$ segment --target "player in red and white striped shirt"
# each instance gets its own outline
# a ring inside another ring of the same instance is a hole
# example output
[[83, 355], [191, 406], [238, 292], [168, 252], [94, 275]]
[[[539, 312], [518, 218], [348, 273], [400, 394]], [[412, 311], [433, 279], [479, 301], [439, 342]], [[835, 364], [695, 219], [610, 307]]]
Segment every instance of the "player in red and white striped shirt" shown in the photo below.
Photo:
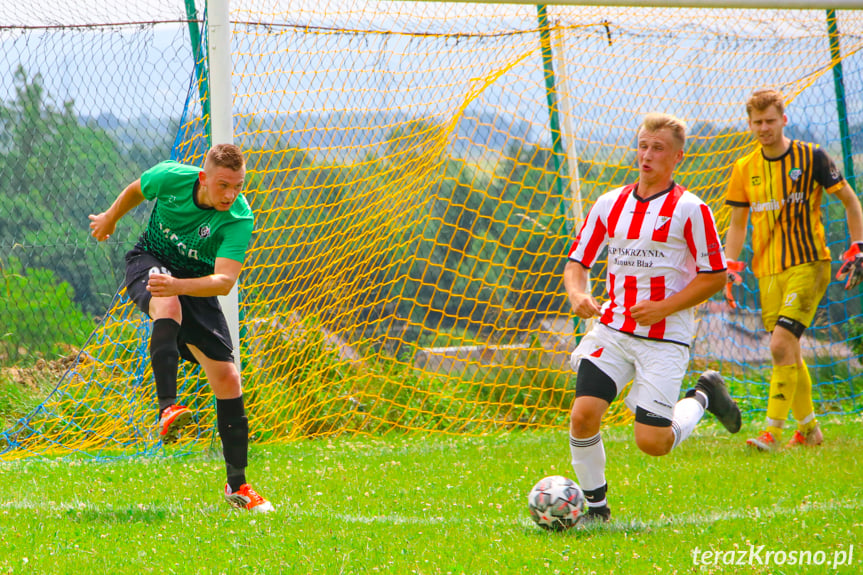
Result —
[[[689, 360], [689, 346], [694, 336], [694, 307], [721, 289], [726, 283], [726, 261], [710, 207], [673, 180], [673, 171], [683, 157], [685, 123], [667, 114], [647, 114], [638, 132], [639, 182], [606, 192], [596, 201], [572, 245], [564, 274], [564, 283], [574, 313], [584, 319], [599, 317], [597, 325], [587, 334], [573, 353], [572, 366], [577, 370], [576, 395], [570, 418], [570, 445], [573, 467], [589, 502], [588, 519], [607, 521], [611, 515], [606, 502], [605, 455], [600, 433], [601, 418], [619, 392], [632, 380], [633, 384], [624, 402], [635, 414], [635, 440], [641, 450], [651, 455], [666, 455], [690, 434], [707, 409], [717, 417], [734, 434], [741, 425], [740, 412], [717, 371], [705, 372], [683, 400], [677, 400]], [[609, 298], [601, 308], [587, 289], [588, 272], [604, 248], [608, 248], [607, 287]]]

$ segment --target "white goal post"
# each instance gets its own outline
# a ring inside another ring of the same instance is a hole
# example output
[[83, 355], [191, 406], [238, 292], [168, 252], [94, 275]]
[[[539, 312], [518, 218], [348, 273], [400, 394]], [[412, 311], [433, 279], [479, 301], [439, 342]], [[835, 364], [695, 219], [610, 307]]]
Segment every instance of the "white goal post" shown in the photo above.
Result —
[[[231, 50], [231, 30], [229, 16], [230, 0], [207, 0], [208, 51], [210, 98], [210, 124], [211, 144], [232, 144], [234, 140], [232, 104], [233, 100]], [[228, 324], [234, 349], [234, 363], [241, 372], [241, 350], [239, 336], [239, 307], [237, 282], [228, 295], [218, 297]]]

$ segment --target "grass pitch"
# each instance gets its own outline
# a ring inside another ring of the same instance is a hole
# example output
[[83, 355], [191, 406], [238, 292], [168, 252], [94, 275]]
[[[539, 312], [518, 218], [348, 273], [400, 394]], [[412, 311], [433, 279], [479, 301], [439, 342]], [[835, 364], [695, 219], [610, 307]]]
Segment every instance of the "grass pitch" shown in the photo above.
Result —
[[262, 517], [230, 509], [221, 497], [223, 466], [219, 452], [181, 457], [138, 458], [104, 462], [88, 460], [28, 460], [0, 464], [0, 573], [418, 573], [422, 574], [581, 573], [860, 573], [863, 569], [863, 418], [822, 421], [826, 439], [824, 446], [769, 455], [748, 452], [742, 442], [759, 429], [750, 423], [734, 438], [707, 419], [679, 449], [659, 459], [643, 455], [633, 443], [631, 426], [604, 429], [612, 522], [596, 529], [546, 533], [531, 523], [526, 506], [527, 492], [540, 477], [556, 474], [572, 477], [566, 431], [520, 432], [479, 438], [418, 435], [399, 438], [307, 441], [278, 446], [253, 446], [248, 476], [251, 483], [277, 506], [277, 512]]

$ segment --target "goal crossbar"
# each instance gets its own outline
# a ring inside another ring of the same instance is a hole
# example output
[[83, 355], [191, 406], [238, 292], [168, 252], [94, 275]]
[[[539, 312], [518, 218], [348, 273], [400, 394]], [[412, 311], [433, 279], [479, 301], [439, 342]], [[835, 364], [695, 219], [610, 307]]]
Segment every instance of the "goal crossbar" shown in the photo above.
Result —
[[726, 9], [768, 9], [779, 10], [788, 9], [811, 10], [825, 9], [848, 10], [857, 10], [863, 8], [863, 0], [706, 0], [550, 0], [538, 3], [521, 0], [414, 0], [420, 2], [434, 2], [480, 4], [500, 4], [533, 5], [537, 4], [569, 6], [669, 8], [703, 8]]

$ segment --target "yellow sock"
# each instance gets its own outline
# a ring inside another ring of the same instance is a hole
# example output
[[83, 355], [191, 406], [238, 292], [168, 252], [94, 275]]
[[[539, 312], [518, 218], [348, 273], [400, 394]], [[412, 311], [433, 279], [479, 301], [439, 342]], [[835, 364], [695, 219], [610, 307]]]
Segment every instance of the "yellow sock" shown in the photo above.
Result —
[[783, 428], [779, 426], [773, 425], [768, 425], [766, 429], [773, 437], [777, 442], [781, 439]]
[[817, 424], [814, 414], [814, 405], [812, 401], [812, 384], [811, 375], [805, 363], [805, 359], [798, 365], [797, 384], [796, 389], [792, 403], [792, 412], [798, 423], [798, 427], [801, 433], [805, 434], [815, 428]]
[[807, 434], [817, 426], [817, 421], [814, 417], [805, 423], [798, 423], [798, 427], [801, 433], [805, 435]]
[[787, 419], [790, 408], [794, 399], [798, 376], [798, 365], [790, 365], [774, 366], [771, 379], [767, 410], [768, 425], [767, 429], [777, 441], [782, 437], [782, 424]]

